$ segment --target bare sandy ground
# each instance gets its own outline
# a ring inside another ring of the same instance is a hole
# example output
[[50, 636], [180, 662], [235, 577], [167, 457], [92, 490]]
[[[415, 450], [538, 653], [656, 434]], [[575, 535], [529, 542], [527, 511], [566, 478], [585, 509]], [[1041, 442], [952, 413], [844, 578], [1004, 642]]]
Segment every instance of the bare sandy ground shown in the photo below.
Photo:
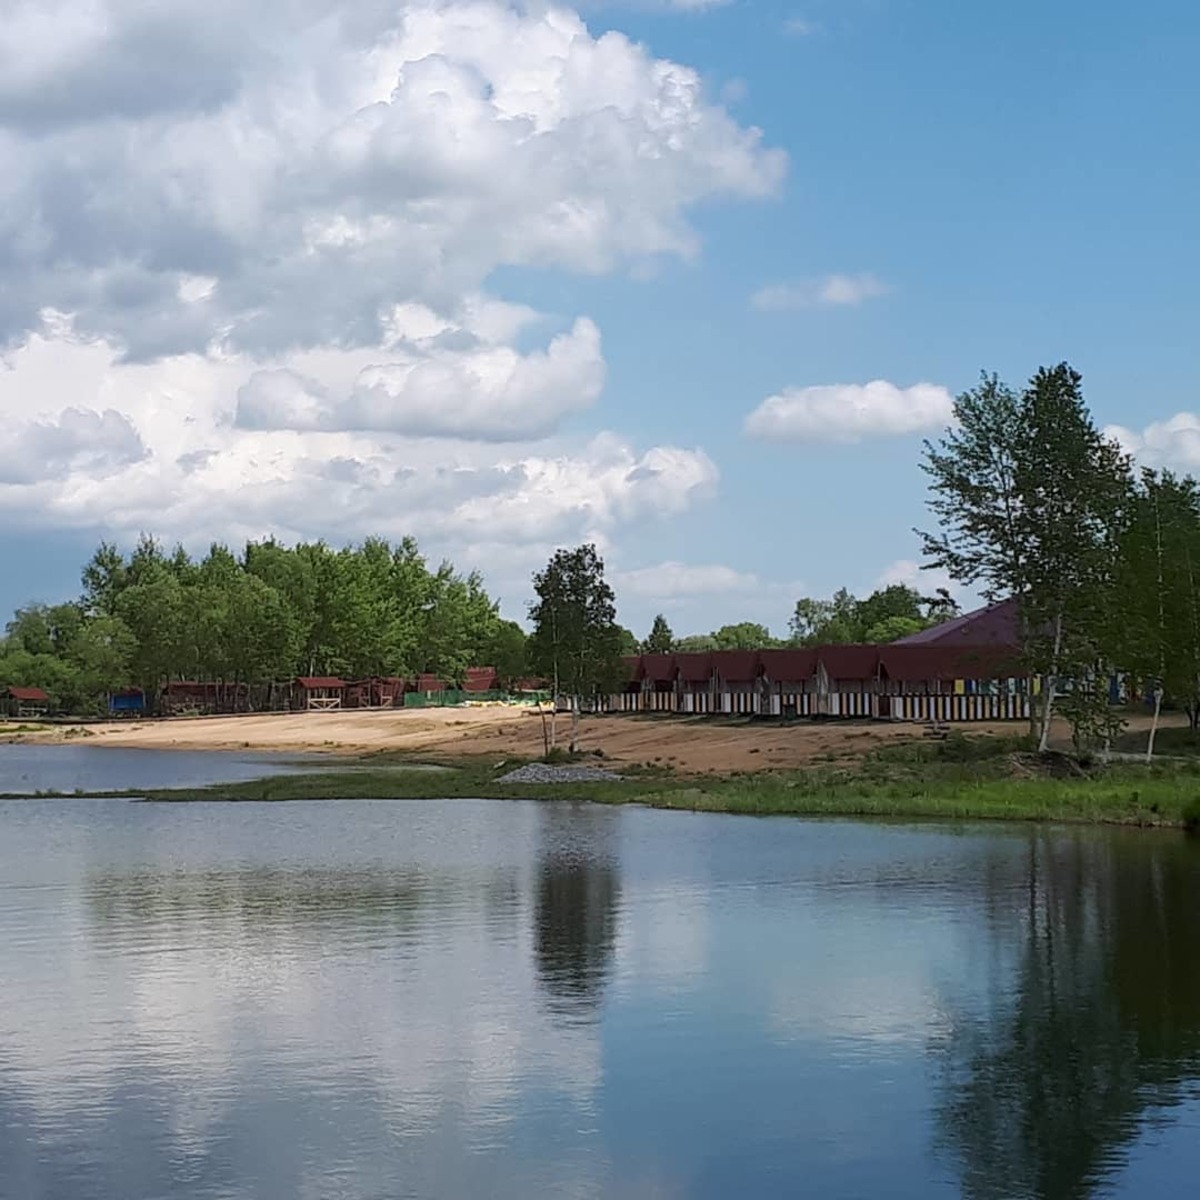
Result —
[[[542, 721], [534, 710], [511, 707], [482, 707], [438, 710], [399, 710], [286, 713], [228, 717], [111, 722], [80, 727], [54, 726], [39, 732], [8, 735], [7, 740], [58, 741], [85, 739], [89, 745], [168, 749], [351, 753], [389, 750], [441, 756], [532, 757], [543, 753]], [[920, 738], [921, 726], [906, 724], [807, 724], [781, 725], [696, 718], [606, 716], [581, 721], [581, 747], [601, 751], [618, 765], [655, 763], [696, 774], [804, 766], [819, 761], [856, 758], [883, 743]], [[962, 727], [976, 733], [1013, 733], [1022, 726], [996, 722]], [[560, 742], [565, 744], [570, 719], [559, 717]]]

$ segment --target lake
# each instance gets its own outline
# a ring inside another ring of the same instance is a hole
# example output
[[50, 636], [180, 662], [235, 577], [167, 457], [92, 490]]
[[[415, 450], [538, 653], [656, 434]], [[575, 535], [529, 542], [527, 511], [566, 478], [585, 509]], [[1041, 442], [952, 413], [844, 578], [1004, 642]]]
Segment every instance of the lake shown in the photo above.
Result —
[[726, 817], [557, 803], [465, 801], [158, 805], [109, 800], [0, 802], [0, 1195], [7, 1198], [239, 1198], [369, 1200], [400, 1197], [540, 1197], [1101, 1198], [1188, 1195], [1200, 1170], [1200, 846], [1178, 834], [998, 826], [926, 826]]
[[[237, 752], [137, 749], [79, 744], [72, 745], [0, 744], [0, 795], [33, 795], [39, 792], [106, 792], [126, 789], [137, 790], [240, 782], [299, 769], [300, 754], [287, 757]], [[312, 765], [322, 765], [319, 759]]]

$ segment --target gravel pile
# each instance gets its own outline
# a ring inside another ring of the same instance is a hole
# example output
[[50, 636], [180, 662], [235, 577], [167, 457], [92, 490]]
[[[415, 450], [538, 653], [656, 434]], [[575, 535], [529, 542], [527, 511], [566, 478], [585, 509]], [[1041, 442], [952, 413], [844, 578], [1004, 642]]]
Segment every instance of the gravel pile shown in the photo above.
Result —
[[622, 776], [601, 768], [586, 766], [570, 765], [529, 764], [509, 772], [498, 779], [498, 783], [511, 784], [563, 784], [600, 781], [621, 781]]

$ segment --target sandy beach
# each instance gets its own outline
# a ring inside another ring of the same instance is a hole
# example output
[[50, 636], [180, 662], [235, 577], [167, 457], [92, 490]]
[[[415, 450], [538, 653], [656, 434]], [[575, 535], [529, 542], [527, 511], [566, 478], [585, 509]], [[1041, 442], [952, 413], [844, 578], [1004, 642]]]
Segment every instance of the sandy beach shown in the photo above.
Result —
[[[59, 725], [7, 735], [8, 740], [49, 742], [87, 740], [88, 744], [163, 749], [352, 753], [395, 751], [441, 756], [535, 757], [543, 752], [542, 722], [535, 710], [501, 706], [431, 710], [353, 710], [111, 722], [76, 726]], [[604, 716], [581, 721], [581, 748], [600, 751], [616, 764], [667, 764], [679, 771], [698, 774], [794, 767], [837, 758], [855, 758], [883, 743], [920, 737], [922, 727], [909, 724], [781, 724], [713, 720], [709, 718]], [[1003, 723], [970, 726], [973, 733], [1014, 733], [1018, 727]], [[570, 719], [559, 716], [560, 743], [566, 742]]]

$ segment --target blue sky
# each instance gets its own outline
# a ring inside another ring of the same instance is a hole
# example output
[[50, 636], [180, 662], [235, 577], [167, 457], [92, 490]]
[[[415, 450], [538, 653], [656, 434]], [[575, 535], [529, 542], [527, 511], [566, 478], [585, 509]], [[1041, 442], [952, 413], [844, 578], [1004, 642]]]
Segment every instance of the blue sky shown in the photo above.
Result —
[[[680, 633], [755, 618], [782, 632], [795, 597], [911, 576], [924, 510], [919, 441], [943, 425], [948, 398], [993, 368], [1014, 382], [1064, 357], [1082, 371], [1093, 412], [1145, 462], [1200, 466], [1198, 160], [1200, 10], [1181, 2], [966, 5], [945, 0], [816, 0], [795, 6], [744, 2], [704, 8], [591, 5], [581, 12], [462, 2], [421, 5], [266, 0], [235, 40], [221, 31], [234, 1], [173, 0], [170, 23], [149, 26], [130, 0], [109, 0], [102, 28], [70, 1], [30, 7], [0, 35], [0, 62], [20, 65], [0, 88], [0, 131], [14, 150], [0, 237], [0, 326], [8, 367], [0, 370], [0, 608], [71, 594], [87, 549], [101, 534], [129, 543], [141, 529], [201, 550], [210, 537], [416, 535], [431, 555], [483, 570], [512, 616], [522, 615], [529, 574], [554, 546], [593, 537], [603, 545], [625, 621], [639, 631], [662, 609]], [[126, 62], [156, 42], [178, 73], [129, 85]], [[755, 437], [746, 421], [769, 397], [788, 397]]]

